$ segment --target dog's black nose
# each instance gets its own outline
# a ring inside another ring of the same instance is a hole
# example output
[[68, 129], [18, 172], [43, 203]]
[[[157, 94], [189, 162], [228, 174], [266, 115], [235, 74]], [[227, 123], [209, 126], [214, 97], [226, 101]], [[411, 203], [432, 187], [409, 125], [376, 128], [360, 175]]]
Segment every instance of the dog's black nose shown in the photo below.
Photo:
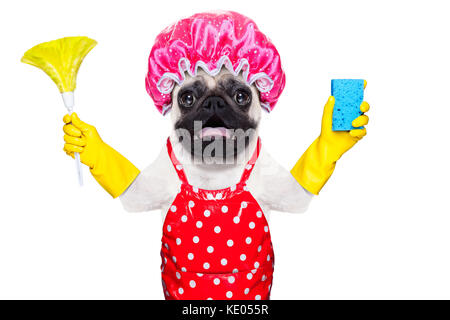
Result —
[[203, 107], [204, 109], [212, 112], [216, 112], [220, 109], [224, 108], [226, 105], [226, 103], [223, 98], [216, 96], [211, 96], [207, 98], [206, 98], [202, 105], [202, 109]]

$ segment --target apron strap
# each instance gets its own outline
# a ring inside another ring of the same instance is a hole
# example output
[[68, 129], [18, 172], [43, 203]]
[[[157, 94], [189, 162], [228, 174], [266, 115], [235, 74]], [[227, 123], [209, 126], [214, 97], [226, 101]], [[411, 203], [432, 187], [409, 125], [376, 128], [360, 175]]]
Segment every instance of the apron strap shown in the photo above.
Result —
[[172, 147], [172, 145], [170, 141], [170, 138], [168, 138], [167, 141], [167, 150], [171, 161], [173, 165], [178, 176], [182, 183], [188, 184], [188, 181], [182, 165], [176, 157]]
[[256, 162], [259, 156], [261, 148], [261, 140], [259, 136], [258, 138], [256, 148], [252, 156], [248, 162], [244, 169], [244, 171], [239, 182], [240, 184], [246, 182], [250, 176]]
[[[174, 152], [169, 137], [167, 140], [167, 148], [170, 159], [180, 180], [183, 182], [181, 183], [189, 184], [184, 170], [182, 165], [176, 157]], [[256, 162], [259, 156], [261, 148], [261, 139], [258, 137], [256, 149], [244, 169], [244, 171], [238, 184], [244, 183], [248, 180]]]

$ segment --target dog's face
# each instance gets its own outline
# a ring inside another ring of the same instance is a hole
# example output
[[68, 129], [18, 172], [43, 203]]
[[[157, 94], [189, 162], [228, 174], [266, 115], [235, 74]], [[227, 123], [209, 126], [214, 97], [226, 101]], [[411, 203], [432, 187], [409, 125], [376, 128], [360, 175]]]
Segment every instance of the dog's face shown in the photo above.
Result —
[[177, 137], [182, 144], [196, 160], [206, 161], [225, 161], [236, 160], [237, 156], [246, 150], [252, 140], [257, 138], [257, 129], [260, 121], [261, 111], [259, 93], [255, 87], [247, 85], [241, 75], [235, 76], [224, 68], [217, 76], [212, 77], [200, 70], [196, 77], [187, 77], [182, 86], [176, 86], [172, 93], [172, 119]]

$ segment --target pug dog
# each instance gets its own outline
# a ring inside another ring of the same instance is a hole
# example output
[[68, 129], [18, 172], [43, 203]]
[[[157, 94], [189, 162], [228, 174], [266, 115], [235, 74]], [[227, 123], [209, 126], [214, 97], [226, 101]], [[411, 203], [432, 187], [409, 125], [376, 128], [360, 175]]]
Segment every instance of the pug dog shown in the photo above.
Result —
[[[258, 92], [255, 86], [250, 86], [243, 81], [242, 76], [235, 76], [223, 68], [218, 75], [213, 77], [201, 70], [196, 77], [188, 76], [184, 84], [174, 88], [172, 100], [171, 120], [173, 129], [170, 138], [175, 153], [182, 163], [188, 180], [192, 185], [202, 189], [217, 190], [231, 186], [237, 183], [257, 144], [262, 113]], [[247, 183], [250, 190], [264, 210], [264, 214], [268, 216], [271, 210], [301, 213], [307, 209], [313, 195], [302, 187], [289, 172], [274, 160], [262, 146], [259, 158]], [[137, 212], [161, 209], [164, 217], [178, 191], [180, 183], [165, 146], [155, 161], [141, 173], [131, 185], [119, 198], [127, 211]]]
[[[337, 161], [366, 134], [366, 128], [357, 128], [368, 124], [368, 116], [362, 115], [353, 120], [354, 130], [337, 132], [332, 130], [332, 117], [335, 99], [331, 96], [325, 104], [320, 135], [305, 152], [290, 172], [277, 163], [266, 151], [259, 136], [262, 110], [271, 111], [284, 87], [285, 78], [278, 53], [269, 39], [262, 34], [252, 20], [236, 12], [221, 11], [212, 13], [201, 13], [179, 21], [162, 32], [157, 38], [149, 59], [149, 70], [146, 80], [147, 90], [161, 113], [166, 114], [170, 111], [171, 134], [155, 161], [142, 171], [102, 140], [96, 128], [80, 120], [75, 113], [64, 117], [64, 152], [73, 157], [76, 152], [101, 186], [114, 197], [119, 197], [125, 209], [131, 213], [161, 209], [163, 218], [163, 228], [161, 252], [161, 267], [163, 291], [166, 299], [269, 299], [273, 281], [274, 257], [268, 222], [270, 210], [300, 213], [306, 210], [313, 196], [318, 193], [333, 173]], [[360, 107], [362, 113], [367, 112], [370, 106], [364, 101]]]

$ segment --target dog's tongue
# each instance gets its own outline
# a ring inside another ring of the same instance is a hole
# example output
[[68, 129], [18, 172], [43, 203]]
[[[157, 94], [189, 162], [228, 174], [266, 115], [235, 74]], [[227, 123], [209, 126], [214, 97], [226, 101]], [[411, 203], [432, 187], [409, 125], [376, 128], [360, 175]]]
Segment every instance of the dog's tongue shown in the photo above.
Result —
[[219, 136], [223, 137], [230, 138], [230, 134], [229, 130], [223, 127], [206, 127], [201, 130], [200, 135], [199, 133], [200, 138], [211, 136]]

